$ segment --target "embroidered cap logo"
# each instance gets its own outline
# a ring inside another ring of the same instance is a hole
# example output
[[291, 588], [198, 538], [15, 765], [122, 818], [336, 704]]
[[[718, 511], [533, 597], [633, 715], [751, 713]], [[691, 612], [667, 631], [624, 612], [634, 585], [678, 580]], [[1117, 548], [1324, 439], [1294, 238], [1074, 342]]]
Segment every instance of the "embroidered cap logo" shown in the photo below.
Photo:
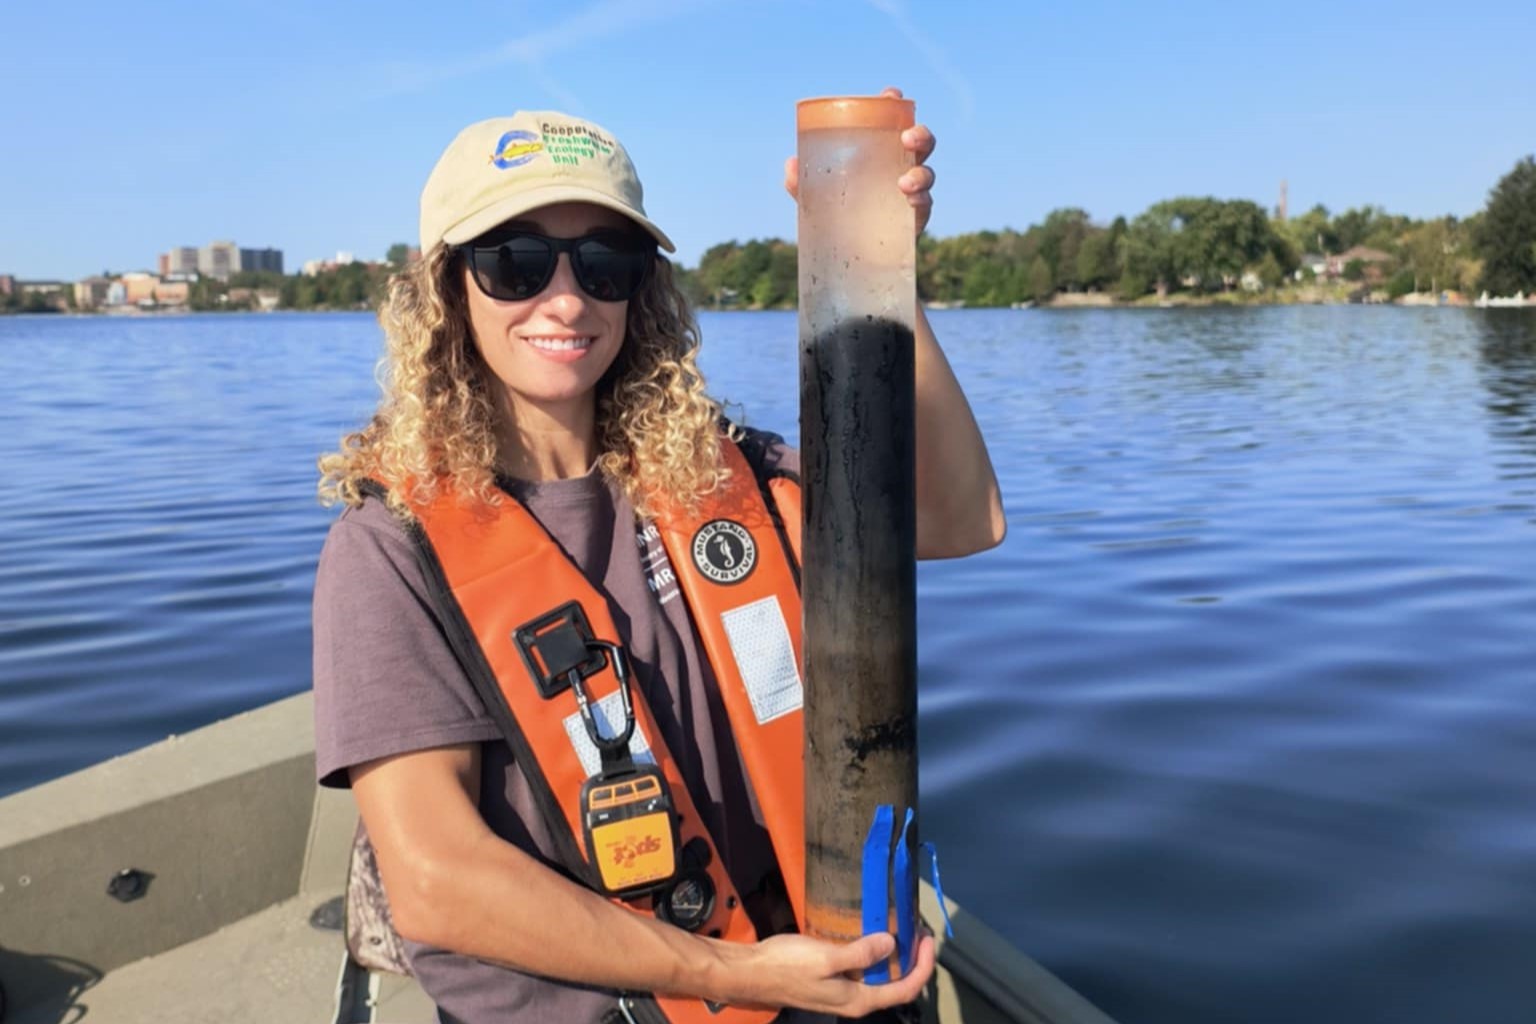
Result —
[[519, 130], [505, 132], [498, 141], [491, 158], [493, 165], [502, 170], [513, 168], [528, 163], [536, 154], [544, 149], [544, 143], [532, 132]]
[[714, 582], [727, 585], [738, 583], [751, 574], [756, 564], [755, 542], [746, 528], [734, 521], [721, 519], [711, 521], [699, 529], [692, 541], [692, 556], [699, 571]]

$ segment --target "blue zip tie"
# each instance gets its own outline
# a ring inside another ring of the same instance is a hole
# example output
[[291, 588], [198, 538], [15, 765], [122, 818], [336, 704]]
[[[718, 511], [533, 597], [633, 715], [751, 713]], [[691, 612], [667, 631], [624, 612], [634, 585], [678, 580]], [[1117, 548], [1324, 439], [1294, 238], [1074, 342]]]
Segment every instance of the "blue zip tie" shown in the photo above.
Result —
[[912, 860], [907, 843], [907, 836], [915, 814], [911, 808], [906, 808], [903, 827], [895, 847], [893, 873], [895, 889], [894, 897], [897, 926], [897, 954], [903, 976], [911, 970], [914, 961], [916, 928], [916, 917], [914, 905], [915, 880]]
[[932, 842], [921, 843], [923, 849], [930, 855], [931, 879], [937, 896], [940, 909], [943, 917], [946, 937], [952, 939], [954, 935], [943, 893], [936, 848]]
[[[862, 913], [863, 935], [888, 932], [889, 889], [888, 885], [891, 841], [894, 823], [894, 813], [891, 805], [878, 805], [876, 809], [864, 846], [862, 868]], [[888, 960], [883, 960], [865, 969], [864, 981], [871, 984], [888, 982], [890, 978]]]

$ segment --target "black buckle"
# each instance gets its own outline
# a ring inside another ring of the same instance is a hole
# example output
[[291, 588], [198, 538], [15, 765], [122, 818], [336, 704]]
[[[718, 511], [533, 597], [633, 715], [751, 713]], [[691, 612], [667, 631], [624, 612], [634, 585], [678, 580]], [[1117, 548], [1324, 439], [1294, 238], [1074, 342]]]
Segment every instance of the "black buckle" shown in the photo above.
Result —
[[595, 638], [579, 602], [571, 601], [517, 628], [512, 638], [542, 697], [549, 699], [570, 688], [573, 673], [579, 678], [586, 678], [604, 669], [609, 662], [601, 647], [594, 645]]

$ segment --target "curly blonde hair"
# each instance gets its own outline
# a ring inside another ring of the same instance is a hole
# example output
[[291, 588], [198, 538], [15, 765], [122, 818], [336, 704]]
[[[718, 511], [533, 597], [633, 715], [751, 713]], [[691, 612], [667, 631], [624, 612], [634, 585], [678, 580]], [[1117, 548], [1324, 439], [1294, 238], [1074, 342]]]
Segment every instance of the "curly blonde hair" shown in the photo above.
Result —
[[[323, 505], [362, 503], [364, 481], [374, 480], [388, 489], [390, 507], [406, 518], [447, 491], [468, 502], [499, 506], [505, 495], [498, 486], [494, 388], [498, 384], [473, 341], [459, 260], [441, 243], [422, 258], [393, 276], [379, 317], [387, 342], [378, 375], [384, 395], [369, 425], [342, 438], [340, 450], [321, 456], [319, 494]], [[625, 339], [614, 362], [597, 386], [598, 469], [619, 485], [641, 515], [655, 515], [664, 503], [692, 509], [729, 476], [721, 457], [721, 406], [708, 396], [696, 362], [700, 335], [687, 302], [675, 282], [670, 262], [658, 254], [643, 286], [628, 306]]]

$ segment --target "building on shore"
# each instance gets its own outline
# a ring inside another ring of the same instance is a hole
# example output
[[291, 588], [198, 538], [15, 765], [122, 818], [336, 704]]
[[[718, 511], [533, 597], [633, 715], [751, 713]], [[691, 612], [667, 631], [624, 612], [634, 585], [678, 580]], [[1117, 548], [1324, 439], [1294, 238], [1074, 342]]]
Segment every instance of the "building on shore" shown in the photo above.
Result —
[[349, 251], [338, 251], [334, 259], [305, 261], [301, 270], [303, 275], [312, 277], [356, 262], [355, 255]]
[[174, 247], [167, 253], [161, 254], [159, 262], [159, 272], [162, 277], [174, 275], [197, 275], [199, 268], [199, 250], [195, 247]]
[[158, 282], [154, 290], [153, 297], [154, 305], [158, 307], [185, 307], [189, 302], [191, 284], [184, 280], [179, 281], [164, 281]]
[[240, 271], [245, 272], [269, 272], [279, 274], [283, 274], [283, 255], [281, 251], [273, 248], [255, 249], [249, 249], [241, 248], [240, 253]]
[[24, 309], [31, 311], [36, 311], [47, 308], [65, 311], [69, 309], [74, 298], [74, 292], [72, 283], [54, 280], [22, 280], [10, 278], [8, 295], [14, 299], [20, 298]]
[[106, 304], [111, 281], [107, 278], [100, 276], [92, 276], [74, 283], [74, 296], [76, 308], [82, 310], [96, 309]]
[[143, 272], [131, 272], [120, 275], [119, 280], [123, 289], [121, 300], [113, 305], [150, 306], [154, 305], [156, 287], [161, 283], [157, 276]]
[[228, 304], [237, 308], [245, 307], [264, 312], [272, 311], [280, 305], [281, 293], [277, 289], [232, 288], [227, 292], [226, 299]]
[[16, 280], [13, 275], [5, 274], [0, 274], [0, 296], [10, 296], [16, 293]]
[[228, 239], [214, 242], [202, 247], [178, 246], [158, 255], [157, 267], [160, 278], [196, 280], [199, 275], [227, 282], [233, 274], [245, 272], [264, 272], [283, 273], [283, 252], [271, 247], [255, 249], [241, 248]]
[[[131, 308], [148, 309], [183, 307], [189, 303], [192, 283], [184, 275], [178, 280], [164, 280], [157, 275], [144, 272], [129, 272], [113, 280], [97, 279], [104, 282], [102, 297], [98, 305], [111, 309]], [[80, 288], [86, 281], [76, 285], [78, 298]]]
[[1394, 261], [1394, 257], [1389, 253], [1361, 245], [1357, 245], [1340, 254], [1327, 257], [1329, 276], [1341, 275], [1350, 263], [1359, 261], [1368, 271], [1373, 268], [1379, 269]]
[[240, 272], [240, 250], [233, 241], [215, 241], [199, 250], [197, 271], [201, 274], [225, 282], [235, 273]]
[[1315, 277], [1325, 277], [1328, 272], [1328, 256], [1316, 253], [1306, 253], [1301, 256], [1296, 274], [1296, 280], [1303, 280], [1303, 270], [1310, 270]]

